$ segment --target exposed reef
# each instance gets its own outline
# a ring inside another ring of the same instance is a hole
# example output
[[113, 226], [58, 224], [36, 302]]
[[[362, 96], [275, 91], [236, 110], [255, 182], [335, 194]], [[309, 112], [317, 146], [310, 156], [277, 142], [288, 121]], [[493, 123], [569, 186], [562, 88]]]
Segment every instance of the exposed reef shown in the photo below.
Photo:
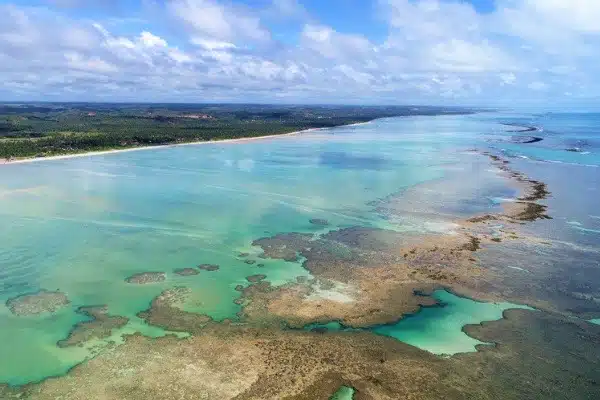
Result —
[[328, 220], [319, 218], [313, 218], [315, 219], [310, 219], [309, 222], [314, 225], [321, 226], [328, 226], [329, 224]]
[[127, 278], [125, 282], [132, 284], [148, 284], [161, 282], [166, 280], [166, 273], [162, 272], [146, 272], [135, 274]]
[[266, 275], [262, 274], [258, 274], [254, 275], [248, 276], [247, 275], [246, 280], [251, 283], [255, 283], [264, 280], [266, 277]]
[[540, 142], [544, 140], [542, 137], [530, 136], [518, 136], [516, 137], [512, 137], [511, 140], [512, 143], [521, 144], [528, 144]]
[[252, 243], [255, 246], [260, 246], [264, 252], [263, 257], [268, 258], [281, 259], [287, 261], [294, 262], [299, 260], [296, 249], [288, 247], [288, 242], [309, 241], [313, 236], [309, 234], [293, 233], [284, 233], [268, 238], [264, 238], [256, 240]]
[[173, 272], [177, 275], [182, 276], [189, 276], [198, 275], [199, 273], [200, 272], [196, 269], [192, 268], [183, 268], [181, 269], [177, 269]]
[[7, 300], [6, 305], [12, 313], [18, 316], [25, 316], [36, 315], [44, 313], [53, 313], [62, 308], [68, 306], [70, 302], [66, 294], [59, 291], [54, 291], [40, 290], [39, 292], [21, 295]]
[[501, 125], [512, 127], [516, 127], [520, 129], [516, 129], [508, 130], [505, 132], [512, 132], [516, 133], [531, 132], [539, 131], [540, 130], [538, 127], [532, 126], [526, 126], [518, 124], [508, 123], [504, 123]]
[[484, 301], [508, 301], [554, 312], [570, 312], [584, 310], [593, 319], [591, 309], [600, 314], [600, 306], [590, 301], [591, 296], [556, 296], [556, 279], [543, 274], [531, 277], [526, 282], [514, 275], [522, 273], [513, 268], [488, 268], [479, 261], [480, 253], [501, 244], [507, 246], [529, 246], [538, 250], [549, 245], [541, 241], [516, 232], [523, 222], [549, 218], [546, 206], [537, 202], [550, 195], [545, 184], [527, 177], [509, 167], [510, 162], [495, 155], [484, 153], [521, 192], [519, 199], [505, 204], [500, 212], [456, 220], [453, 234], [432, 234], [418, 235], [361, 227], [345, 228], [316, 237], [300, 233], [287, 233], [257, 240], [253, 243], [262, 248], [265, 257], [292, 260], [304, 259], [303, 265], [315, 279], [272, 288], [265, 280], [258, 286], [253, 285], [246, 289], [243, 295], [248, 301], [241, 314], [244, 321], [266, 320], [292, 327], [300, 327], [315, 323], [338, 321], [349, 327], [364, 327], [395, 322], [401, 318], [435, 302], [428, 294], [439, 288], [446, 288], [457, 294]]
[[317, 239], [312, 239], [304, 235], [277, 235], [271, 240], [264, 238], [258, 241], [270, 257], [286, 257], [288, 252], [301, 254], [306, 260], [303, 265], [317, 279], [306, 282], [291, 283], [278, 288], [262, 285], [248, 287], [243, 293], [250, 301], [243, 311], [244, 320], [278, 320], [292, 327], [299, 327], [318, 322], [339, 321], [349, 327], [364, 327], [378, 324], [395, 322], [404, 315], [416, 312], [421, 307], [435, 304], [433, 297], [418, 295], [414, 291], [429, 292], [436, 288], [460, 283], [465, 279], [475, 279], [482, 274], [482, 270], [472, 259], [472, 253], [478, 248], [480, 239], [465, 235], [455, 236], [440, 235], [428, 237], [426, 243], [421, 242], [421, 237], [409, 238], [400, 233], [367, 228], [347, 228], [326, 234]]
[[219, 265], [213, 264], [200, 264], [202, 265], [198, 265], [198, 267], [200, 270], [211, 271], [216, 271], [220, 269]]
[[[552, 219], [547, 213], [547, 206], [537, 203], [551, 195], [546, 184], [540, 181], [528, 178], [520, 172], [514, 170], [509, 166], [510, 162], [488, 152], [482, 153], [488, 156], [492, 162], [492, 164], [505, 173], [514, 182], [523, 193], [516, 202], [504, 204], [504, 213], [494, 217], [497, 219], [511, 219], [519, 221], [534, 221], [540, 219]], [[474, 222], [474, 219], [469, 220]]]
[[158, 297], [153, 300], [149, 309], [138, 313], [138, 317], [145, 320], [149, 324], [173, 331], [187, 332], [192, 333], [199, 331], [205, 325], [212, 321], [209, 316], [186, 312], [181, 308], [185, 302], [186, 298], [190, 293], [190, 289], [183, 287], [177, 287], [163, 291]]
[[102, 339], [108, 337], [112, 334], [113, 329], [117, 329], [123, 327], [128, 323], [129, 319], [121, 316], [113, 316], [109, 314], [107, 306], [104, 305], [100, 306], [90, 306], [80, 307], [77, 311], [77, 313], [85, 315], [93, 320], [80, 322], [74, 326], [66, 339], [57, 342], [58, 347], [78, 346], [92, 339]]
[[464, 328], [472, 335], [495, 346], [480, 346], [479, 351], [441, 358], [393, 339], [363, 332], [319, 334], [225, 324], [210, 324], [189, 338], [179, 339], [173, 336], [152, 339], [137, 335], [127, 337], [126, 343], [100, 355], [72, 369], [68, 378], [52, 378], [40, 383], [18, 388], [0, 387], [0, 397], [9, 399], [18, 395], [31, 400], [98, 398], [109, 400], [132, 399], [163, 400], [175, 398], [185, 400], [197, 399], [200, 392], [204, 398], [229, 400], [288, 399], [297, 400], [328, 399], [343, 386], [354, 387], [354, 399], [393, 400], [404, 398], [465, 400], [476, 399], [595, 399], [600, 393], [600, 370], [596, 367], [600, 362], [600, 327], [534, 311], [513, 310], [505, 312], [505, 319]]

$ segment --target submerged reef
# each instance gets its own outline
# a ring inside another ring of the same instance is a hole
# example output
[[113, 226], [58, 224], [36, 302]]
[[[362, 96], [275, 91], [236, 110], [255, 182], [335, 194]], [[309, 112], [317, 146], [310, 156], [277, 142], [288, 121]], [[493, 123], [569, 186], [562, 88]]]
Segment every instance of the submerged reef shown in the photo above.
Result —
[[112, 334], [113, 329], [117, 329], [123, 327], [128, 323], [129, 319], [125, 317], [109, 315], [107, 306], [103, 305], [101, 306], [90, 306], [80, 307], [77, 311], [77, 313], [85, 315], [93, 319], [91, 320], [78, 323], [73, 328], [66, 339], [62, 340], [56, 344], [60, 347], [65, 347], [81, 345], [86, 342], [92, 339], [102, 339], [108, 337]]
[[166, 274], [163, 272], [146, 272], [142, 273], [135, 274], [127, 278], [125, 282], [132, 284], [147, 284], [161, 282], [166, 280]]
[[201, 264], [197, 266], [200, 270], [211, 271], [216, 271], [220, 269], [219, 265], [213, 264]]
[[40, 290], [39, 292], [21, 295], [7, 300], [6, 305], [12, 313], [18, 316], [25, 316], [36, 315], [44, 313], [53, 313], [62, 308], [68, 306], [70, 302], [66, 294], [59, 291], [54, 291]]
[[[600, 370], [595, 367], [600, 361], [600, 326], [575, 321], [535, 311], [508, 310], [502, 320], [464, 328], [473, 336], [496, 345], [482, 345], [477, 352], [442, 358], [390, 338], [363, 332], [332, 333], [324, 334], [227, 324], [209, 324], [185, 340], [171, 336], [153, 339], [139, 335], [127, 336], [125, 344], [104, 353], [70, 370], [67, 385], [64, 378], [51, 378], [41, 383], [18, 388], [0, 387], [2, 398], [19, 395], [32, 400], [98, 398], [113, 400], [126, 398], [154, 400], [179, 399], [190, 400], [199, 398], [248, 400], [253, 399], [329, 399], [342, 386], [353, 387], [355, 399], [380, 399], [393, 400], [401, 398], [430, 399], [594, 399], [599, 394]], [[560, 358], [560, 369], [555, 365]]]
[[257, 274], [255, 275], [247, 276], [246, 279], [248, 282], [255, 283], [264, 280], [267, 276], [263, 274]]
[[199, 273], [200, 272], [196, 269], [192, 268], [183, 268], [181, 269], [177, 269], [173, 272], [177, 275], [182, 276], [189, 276], [198, 275]]
[[149, 309], [138, 313], [138, 317], [144, 320], [149, 324], [173, 331], [194, 333], [213, 320], [208, 316], [186, 312], [181, 308], [190, 292], [190, 289], [183, 287], [176, 287], [164, 291], [157, 297], [153, 300]]

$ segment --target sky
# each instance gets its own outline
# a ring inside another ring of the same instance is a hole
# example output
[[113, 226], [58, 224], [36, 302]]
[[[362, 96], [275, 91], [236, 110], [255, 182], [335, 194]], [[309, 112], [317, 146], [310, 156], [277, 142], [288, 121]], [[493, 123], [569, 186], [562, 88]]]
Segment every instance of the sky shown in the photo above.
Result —
[[500, 106], [600, 107], [600, 0], [0, 0], [0, 101], [202, 102], [374, 104], [414, 104]]

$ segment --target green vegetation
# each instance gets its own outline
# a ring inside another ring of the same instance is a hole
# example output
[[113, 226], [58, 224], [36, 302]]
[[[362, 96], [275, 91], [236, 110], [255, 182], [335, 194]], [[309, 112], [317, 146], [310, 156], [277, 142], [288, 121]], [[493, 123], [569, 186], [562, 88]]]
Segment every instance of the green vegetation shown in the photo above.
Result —
[[54, 155], [154, 145], [161, 145], [282, 134], [304, 129], [330, 127], [367, 121], [383, 117], [467, 113], [467, 110], [433, 107], [400, 107], [396, 106], [376, 107], [342, 106], [295, 106], [239, 105], [135, 104], [65, 103], [43, 103], [39, 104], [0, 104], [0, 158], [46, 157]]

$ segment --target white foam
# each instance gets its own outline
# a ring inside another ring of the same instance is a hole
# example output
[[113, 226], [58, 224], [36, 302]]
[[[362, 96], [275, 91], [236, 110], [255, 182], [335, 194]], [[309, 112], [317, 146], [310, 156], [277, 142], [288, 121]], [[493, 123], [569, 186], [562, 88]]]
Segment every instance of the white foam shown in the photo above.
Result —
[[519, 267], [511, 266], [507, 266], [507, 268], [509, 268], [522, 271], [527, 272], [531, 272], [527, 270]]

